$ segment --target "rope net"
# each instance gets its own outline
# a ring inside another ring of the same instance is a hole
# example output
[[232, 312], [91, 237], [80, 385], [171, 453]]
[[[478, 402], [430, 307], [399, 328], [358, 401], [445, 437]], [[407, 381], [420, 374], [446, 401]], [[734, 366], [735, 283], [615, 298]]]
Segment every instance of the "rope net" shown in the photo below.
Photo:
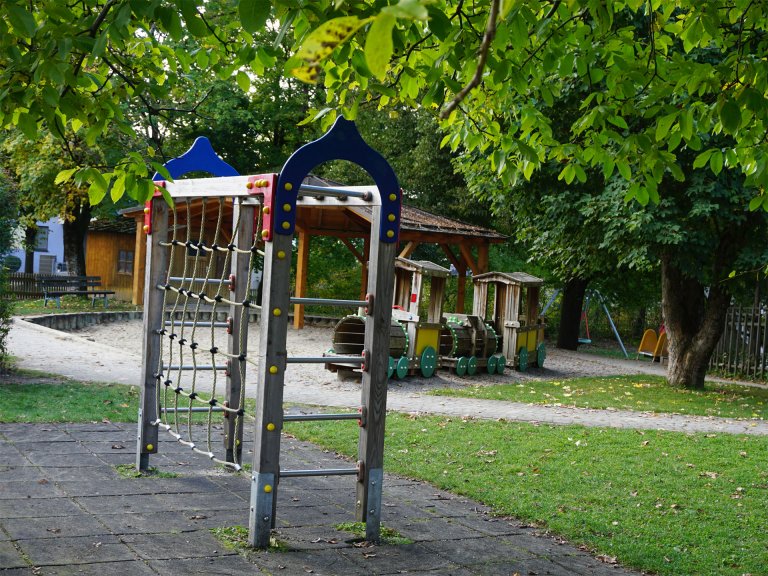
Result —
[[[159, 244], [169, 251], [169, 266], [164, 278], [154, 288], [163, 291], [162, 319], [153, 331], [159, 338], [161, 348], [155, 374], [158, 419], [151, 423], [165, 431], [178, 442], [222, 465], [238, 470], [242, 469], [241, 433], [244, 418], [254, 419], [246, 410], [246, 363], [256, 364], [257, 356], [249, 357], [247, 351], [249, 310], [261, 308], [251, 302], [252, 272], [263, 253], [257, 246], [261, 233], [261, 210], [254, 210], [258, 217], [249, 249], [238, 248], [236, 235], [241, 233], [242, 210], [233, 211], [237, 214], [232, 224], [233, 233], [227, 242], [224, 217], [227, 198], [203, 198], [197, 201], [177, 199], [170, 214], [171, 240]], [[234, 275], [233, 254], [248, 256], [245, 299], [239, 301], [230, 296], [230, 270]], [[224, 448], [225, 419], [233, 419], [237, 437], [229, 441], [237, 448], [228, 453], [234, 456], [230, 459], [218, 453], [214, 446], [220, 440], [219, 447]], [[234, 370], [239, 372], [239, 393], [236, 398], [227, 397], [226, 377]], [[238, 334], [230, 334], [231, 318], [239, 314]], [[215, 321], [223, 314], [230, 316], [227, 322]], [[212, 230], [206, 227], [210, 217], [215, 223]], [[200, 208], [199, 220], [192, 208]], [[199, 228], [193, 232], [193, 228], [199, 221]]]

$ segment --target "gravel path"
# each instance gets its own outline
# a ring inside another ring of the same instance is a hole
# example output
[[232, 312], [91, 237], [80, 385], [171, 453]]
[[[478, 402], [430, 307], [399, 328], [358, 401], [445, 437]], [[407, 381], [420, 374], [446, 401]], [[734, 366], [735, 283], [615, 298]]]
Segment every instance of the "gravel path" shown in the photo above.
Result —
[[[768, 422], [760, 420], [744, 420], [609, 410], [598, 410], [537, 405], [489, 400], [429, 396], [424, 392], [437, 388], [543, 380], [581, 376], [600, 376], [630, 374], [664, 374], [664, 368], [649, 362], [613, 359], [559, 350], [550, 350], [544, 369], [532, 369], [525, 373], [507, 371], [502, 375], [488, 375], [467, 379], [442, 371], [429, 380], [417, 377], [391, 382], [388, 391], [388, 409], [410, 413], [417, 412], [483, 418], [608, 427], [673, 430], [691, 432], [721, 432], [768, 435]], [[136, 384], [140, 381], [142, 326], [140, 321], [103, 324], [73, 333], [61, 332], [16, 319], [9, 338], [9, 349], [20, 367], [48, 371], [84, 381], [105, 381]], [[359, 406], [360, 392], [359, 382], [341, 380], [317, 364], [292, 364], [286, 374], [285, 401], [299, 403], [352, 408]], [[288, 356], [319, 356], [332, 345], [332, 328], [309, 327], [299, 331], [289, 329]], [[198, 377], [196, 384], [199, 390], [210, 390], [215, 384], [220, 391], [224, 384], [223, 377], [214, 383], [210, 374]], [[250, 325], [249, 340], [253, 343], [259, 340], [259, 325]], [[215, 334], [215, 342], [223, 347], [226, 335], [222, 332]], [[255, 386], [249, 386], [248, 396], [255, 395]], [[197, 333], [196, 340], [203, 342], [204, 334]]]

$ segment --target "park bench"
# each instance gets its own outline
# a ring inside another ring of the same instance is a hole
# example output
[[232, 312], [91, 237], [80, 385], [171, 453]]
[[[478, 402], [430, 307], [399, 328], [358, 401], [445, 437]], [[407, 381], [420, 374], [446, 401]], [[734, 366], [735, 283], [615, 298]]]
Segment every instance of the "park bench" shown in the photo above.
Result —
[[57, 301], [57, 307], [61, 308], [61, 296], [68, 295], [84, 295], [92, 298], [92, 307], [95, 307], [96, 298], [102, 298], [105, 309], [108, 304], [108, 296], [116, 293], [113, 291], [101, 289], [101, 278], [98, 276], [76, 276], [56, 275], [54, 276], [44, 276], [39, 279], [39, 283], [43, 293], [45, 307], [50, 299]]

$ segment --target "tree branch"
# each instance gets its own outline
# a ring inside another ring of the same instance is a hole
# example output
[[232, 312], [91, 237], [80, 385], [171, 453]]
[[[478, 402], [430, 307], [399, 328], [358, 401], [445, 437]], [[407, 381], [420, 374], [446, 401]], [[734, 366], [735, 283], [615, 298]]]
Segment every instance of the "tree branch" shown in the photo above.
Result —
[[487, 59], [490, 46], [496, 32], [496, 25], [499, 9], [500, 0], [492, 0], [490, 12], [482, 42], [479, 49], [479, 54], [477, 67], [475, 73], [470, 81], [443, 109], [438, 116], [442, 119], [447, 118], [467, 96], [469, 92], [480, 84]]

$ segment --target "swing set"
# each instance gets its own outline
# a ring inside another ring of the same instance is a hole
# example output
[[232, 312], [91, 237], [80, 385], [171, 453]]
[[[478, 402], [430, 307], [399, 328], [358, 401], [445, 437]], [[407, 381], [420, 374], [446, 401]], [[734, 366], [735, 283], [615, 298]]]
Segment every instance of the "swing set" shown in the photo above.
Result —
[[[607, 319], [613, 333], [622, 350], [625, 358], [629, 358], [628, 354], [610, 313], [609, 309], [600, 291], [588, 289], [585, 293], [584, 301], [582, 309], [578, 342], [581, 344], [591, 344], [592, 340], [589, 328], [589, 317], [592, 301], [596, 300]], [[551, 306], [559, 295], [561, 290], [557, 288], [542, 310], [541, 315], [542, 317]]]

